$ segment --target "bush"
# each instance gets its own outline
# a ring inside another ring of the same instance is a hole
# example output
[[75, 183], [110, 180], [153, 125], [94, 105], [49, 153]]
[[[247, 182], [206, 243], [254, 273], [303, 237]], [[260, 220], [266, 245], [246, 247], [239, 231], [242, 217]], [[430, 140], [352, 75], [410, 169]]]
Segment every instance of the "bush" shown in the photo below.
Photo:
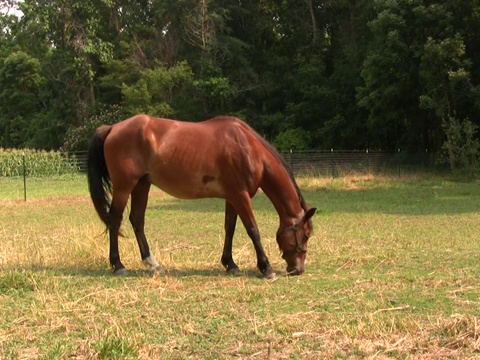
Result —
[[290, 129], [280, 133], [275, 139], [273, 143], [276, 148], [280, 151], [284, 151], [295, 150], [300, 151], [309, 149], [310, 147], [311, 136], [307, 131], [300, 128], [296, 128]]
[[445, 132], [446, 139], [442, 147], [444, 154], [443, 160], [449, 163], [451, 170], [467, 172], [474, 174], [478, 169], [480, 154], [480, 143], [477, 137], [478, 126], [467, 119], [461, 121], [451, 116], [449, 119], [443, 121], [442, 126]]
[[101, 110], [96, 114], [89, 117], [79, 126], [73, 126], [68, 129], [65, 136], [63, 145], [60, 150], [65, 152], [76, 151], [85, 151], [88, 149], [88, 145], [96, 129], [101, 125], [110, 125], [120, 121], [127, 117], [126, 111], [121, 107], [117, 105], [113, 105]]
[[50, 151], [51, 152], [26, 149], [21, 150], [13, 149], [6, 149], [0, 148], [0, 176], [4, 177], [23, 176], [24, 172], [24, 162], [27, 176], [38, 177], [45, 177], [58, 175], [75, 174], [79, 172], [78, 162], [75, 156], [69, 156], [65, 153]]

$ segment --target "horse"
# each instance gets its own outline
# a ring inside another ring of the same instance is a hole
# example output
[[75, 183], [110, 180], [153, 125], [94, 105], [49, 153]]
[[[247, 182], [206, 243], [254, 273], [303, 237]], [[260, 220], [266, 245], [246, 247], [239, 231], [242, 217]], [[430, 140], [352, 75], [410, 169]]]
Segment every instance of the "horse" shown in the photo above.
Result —
[[258, 227], [255, 219], [251, 200], [260, 188], [271, 201], [279, 216], [280, 225], [276, 234], [276, 240], [287, 266], [286, 271], [287, 275], [299, 275], [304, 272], [308, 240], [312, 231], [311, 218], [317, 209], [308, 207], [289, 167], [275, 148], [249, 126], [238, 118], [225, 116], [194, 123], [155, 117], [140, 114], [111, 125], [102, 125], [96, 129], [88, 148], [88, 183], [91, 200], [109, 235], [109, 259], [114, 274], [123, 275], [128, 272], [120, 259], [118, 241], [123, 215], [127, 202], [131, 198], [129, 220], [133, 228], [143, 263], [152, 272], [165, 273], [151, 253], [144, 230], [146, 208], [151, 184], [179, 199], [219, 198], [225, 200], [225, 238], [221, 261], [227, 273], [239, 274], [239, 269], [232, 256], [232, 244], [238, 215], [256, 251], [258, 269], [266, 279], [275, 279], [276, 275], [263, 248]]

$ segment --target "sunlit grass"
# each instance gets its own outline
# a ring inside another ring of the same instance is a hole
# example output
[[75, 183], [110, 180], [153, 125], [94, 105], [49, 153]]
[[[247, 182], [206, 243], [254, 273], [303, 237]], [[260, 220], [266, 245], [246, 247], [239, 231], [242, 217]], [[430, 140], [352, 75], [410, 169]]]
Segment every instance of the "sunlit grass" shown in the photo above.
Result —
[[[256, 358], [265, 359], [302, 358], [413, 358], [476, 357], [480, 349], [480, 234], [478, 230], [478, 216], [480, 208], [480, 185], [477, 181], [461, 182], [432, 177], [388, 178], [369, 175], [339, 179], [298, 178], [306, 199], [319, 210], [314, 219], [315, 232], [310, 241], [306, 274], [299, 277], [282, 277], [272, 283], [259, 278], [252, 244], [239, 222], [234, 243], [234, 258], [243, 271], [240, 277], [227, 277], [220, 264], [223, 235], [223, 201], [215, 199], [188, 201], [175, 199], [158, 190], [152, 192], [147, 213], [146, 229], [152, 251], [168, 272], [165, 277], [152, 277], [144, 270], [129, 222], [124, 223], [125, 238], [120, 239], [122, 261], [130, 270], [130, 277], [113, 277], [108, 265], [108, 240], [89, 200], [85, 179], [58, 179], [36, 183], [38, 189], [27, 202], [17, 202], [8, 195], [1, 180], [2, 195], [0, 221], [0, 358], [47, 359], [67, 358], [88, 359]], [[279, 275], [286, 270], [274, 237], [279, 218], [265, 196], [260, 193], [253, 201], [266, 252]], [[52, 186], [60, 190], [53, 195]]]
[[24, 182], [23, 177], [0, 177], [0, 202], [11, 201], [24, 201], [26, 196], [27, 201], [37, 199], [68, 197], [87, 196], [87, 188], [86, 176], [82, 175], [66, 175], [64, 176], [40, 177], [27, 177]]

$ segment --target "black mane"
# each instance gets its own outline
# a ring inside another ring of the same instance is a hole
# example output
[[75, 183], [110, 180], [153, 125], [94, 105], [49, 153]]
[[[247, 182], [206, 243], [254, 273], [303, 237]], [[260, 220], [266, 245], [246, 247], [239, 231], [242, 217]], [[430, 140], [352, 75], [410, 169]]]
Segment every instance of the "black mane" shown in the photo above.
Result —
[[290, 179], [296, 190], [299, 200], [300, 204], [304, 211], [306, 211], [309, 209], [303, 196], [297, 184], [292, 170], [286, 161], [284, 157], [280, 154], [276, 148], [259, 134], [252, 128], [248, 124], [244, 124], [254, 133], [256, 137], [271, 153], [282, 165], [284, 169], [287, 173]]

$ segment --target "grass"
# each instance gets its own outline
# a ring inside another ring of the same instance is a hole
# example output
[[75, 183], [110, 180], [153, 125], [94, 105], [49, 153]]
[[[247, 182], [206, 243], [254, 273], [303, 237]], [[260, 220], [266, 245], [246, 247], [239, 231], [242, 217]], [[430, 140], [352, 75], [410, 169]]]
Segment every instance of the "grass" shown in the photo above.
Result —
[[[306, 274], [299, 277], [281, 277], [273, 283], [259, 278], [252, 244], [239, 224], [234, 242], [234, 258], [243, 271], [240, 277], [226, 276], [219, 262], [223, 240], [223, 202], [215, 199], [182, 202], [154, 189], [150, 197], [146, 226], [152, 251], [168, 272], [165, 277], [150, 277], [143, 268], [131, 228], [125, 223], [126, 238], [120, 240], [122, 260], [131, 271], [128, 277], [113, 277], [107, 264], [108, 242], [88, 197], [85, 178], [63, 178], [30, 181], [32, 193], [27, 202], [19, 201], [11, 180], [0, 179], [0, 359], [135, 359], [240, 358], [263, 359], [329, 358], [334, 359], [393, 358], [403, 359], [478, 358], [480, 353], [480, 235], [478, 230], [480, 203], [480, 182], [420, 176], [399, 178], [352, 176], [338, 179], [302, 178], [299, 183], [307, 200], [320, 209], [314, 219], [315, 233], [310, 242]], [[274, 209], [262, 193], [253, 201], [264, 245], [277, 274], [286, 271], [274, 238], [278, 222]]]
[[65, 175], [61, 176], [57, 176], [33, 178], [27, 177], [24, 187], [24, 182], [23, 177], [0, 177], [0, 202], [17, 201], [24, 201], [25, 195], [25, 191], [27, 200], [32, 200], [73, 197], [84, 196], [86, 192], [86, 177], [78, 175]]

